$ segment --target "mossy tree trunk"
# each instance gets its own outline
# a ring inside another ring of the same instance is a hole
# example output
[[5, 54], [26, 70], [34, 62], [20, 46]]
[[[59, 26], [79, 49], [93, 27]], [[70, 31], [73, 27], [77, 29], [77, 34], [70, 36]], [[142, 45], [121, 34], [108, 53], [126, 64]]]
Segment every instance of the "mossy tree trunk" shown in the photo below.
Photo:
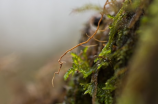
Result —
[[94, 60], [91, 60], [86, 52], [91, 51], [97, 51], [92, 48], [88, 49], [84, 49], [83, 53], [79, 56], [73, 53], [72, 55], [74, 63], [71, 69], [67, 73], [65, 77], [67, 78], [69, 74], [75, 74], [71, 79], [69, 86], [70, 86], [70, 90], [68, 92], [65, 100], [66, 104], [158, 104], [158, 85], [157, 81], [158, 77], [158, 0], [125, 0], [121, 8], [115, 16], [111, 16], [113, 22], [108, 26], [110, 27], [109, 36], [108, 42], [102, 50]]
[[[145, 15], [143, 18], [143, 19], [145, 22], [146, 23], [142, 23], [141, 28], [138, 30], [142, 31], [139, 33], [140, 37], [136, 52], [135, 53], [131, 63], [130, 62], [129, 68], [129, 72], [127, 76], [127, 78], [124, 84], [123, 90], [121, 95], [118, 99], [118, 104], [158, 104], [158, 0], [145, 0], [144, 1], [145, 4], [150, 6], [148, 6], [145, 8], [144, 9], [146, 14]], [[148, 3], [151, 1], [152, 1], [151, 4]]]

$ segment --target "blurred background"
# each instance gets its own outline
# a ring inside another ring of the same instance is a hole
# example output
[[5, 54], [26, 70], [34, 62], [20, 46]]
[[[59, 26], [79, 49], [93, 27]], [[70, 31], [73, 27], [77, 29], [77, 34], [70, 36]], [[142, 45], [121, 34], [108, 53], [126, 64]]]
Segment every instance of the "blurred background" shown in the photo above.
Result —
[[[103, 6], [105, 0], [0, 0], [0, 93], [0, 104], [9, 104], [11, 98], [12, 98], [10, 89], [12, 88], [12, 85], [17, 85], [18, 81], [13, 80], [16, 76], [16, 80], [21, 80], [22, 83], [33, 82], [35, 81], [34, 78], [37, 72], [40, 69], [47, 64], [51, 66], [51, 62], [55, 63], [57, 68], [52, 69], [50, 66], [50, 70], [56, 70], [59, 66], [57, 61], [60, 55], [73, 46], [77, 44], [80, 37], [80, 32], [84, 27], [84, 23], [87, 22], [92, 15], [95, 14], [95, 11], [90, 11], [82, 13], [71, 13], [72, 9], [83, 6], [85, 4], [93, 3], [98, 5]], [[51, 73], [52, 77], [54, 75]], [[51, 80], [50, 83], [51, 85]]]

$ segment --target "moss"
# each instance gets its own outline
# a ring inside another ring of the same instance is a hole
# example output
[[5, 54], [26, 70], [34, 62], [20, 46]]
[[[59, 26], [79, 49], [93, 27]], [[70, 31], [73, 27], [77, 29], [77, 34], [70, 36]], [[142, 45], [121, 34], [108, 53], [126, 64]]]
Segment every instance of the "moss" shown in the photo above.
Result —
[[[137, 3], [130, 4], [129, 0], [125, 0], [122, 7], [115, 16], [108, 15], [110, 16], [107, 17], [110, 17], [113, 21], [110, 25], [109, 27], [110, 29], [108, 42], [99, 54], [97, 58], [95, 60], [93, 65], [91, 66], [88, 59], [87, 59], [86, 52], [86, 48], [83, 52], [79, 57], [77, 54], [72, 53], [73, 59], [73, 65], [71, 69], [66, 73], [65, 78], [66, 79], [69, 75], [70, 74], [74, 74], [79, 76], [77, 77], [72, 77], [79, 79], [77, 80], [78, 84], [72, 87], [73, 90], [77, 90], [82, 95], [75, 95], [78, 96], [84, 96], [88, 94], [91, 98], [87, 100], [89, 100], [94, 104], [112, 104], [116, 101], [115, 99], [116, 97], [115, 92], [117, 89], [119, 85], [120, 81], [124, 76], [127, 70], [125, 70], [133, 54], [138, 38], [138, 36], [136, 32], [138, 29], [140, 25], [140, 20], [142, 13], [135, 19], [135, 15], [137, 14], [136, 9], [138, 9], [138, 5], [135, 4]], [[72, 100], [76, 102], [83, 99], [78, 99], [76, 98]], [[129, 5], [133, 7], [133, 9], [129, 9]], [[88, 104], [83, 102], [82, 102], [82, 104]], [[76, 73], [76, 71], [78, 72], [80, 73]]]
[[[142, 30], [144, 30], [139, 32], [140, 37], [139, 46], [138, 46], [132, 61], [131, 62], [129, 68], [130, 72], [128, 74], [126, 82], [122, 84], [124, 84], [124, 88], [121, 95], [118, 99], [118, 104], [157, 104], [158, 102], [157, 97], [158, 99], [158, 84], [154, 82], [157, 82], [158, 64], [157, 66], [158, 58], [158, 40], [157, 42], [158, 36], [157, 34], [158, 30], [158, 9], [157, 4], [158, 6], [158, 0], [143, 0], [141, 5], [146, 5], [142, 3], [148, 2], [149, 7], [147, 6], [145, 6], [145, 10], [146, 15], [141, 21], [141, 25], [140, 29]], [[150, 5], [149, 1], [150, 2], [153, 1]]]
[[81, 57], [74, 53], [71, 53], [72, 58], [73, 62], [72, 68], [70, 68], [64, 76], [65, 81], [69, 76], [70, 74], [74, 75], [75, 72], [81, 73], [83, 76], [83, 78], [87, 78], [93, 71], [93, 69], [90, 69], [89, 63], [87, 59], [86, 53], [88, 48], [85, 48], [83, 51], [82, 56]]

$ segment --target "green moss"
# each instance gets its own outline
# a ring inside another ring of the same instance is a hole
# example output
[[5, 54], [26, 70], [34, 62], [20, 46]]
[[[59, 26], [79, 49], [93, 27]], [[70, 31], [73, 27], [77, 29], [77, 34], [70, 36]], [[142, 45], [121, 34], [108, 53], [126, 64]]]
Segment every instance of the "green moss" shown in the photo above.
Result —
[[127, 5], [128, 0], [126, 0], [123, 6], [119, 11], [115, 17], [114, 16], [114, 20], [110, 27], [109, 38], [109, 40], [105, 47], [104, 47], [102, 51], [99, 55], [100, 56], [105, 56], [111, 53], [111, 51], [113, 44], [114, 37], [117, 31], [119, 23], [122, 21], [124, 14], [125, 8]]
[[[74, 75], [77, 71], [79, 75], [77, 75], [79, 76], [74, 78], [78, 78], [78, 86], [73, 87], [73, 91], [75, 88], [79, 92], [85, 95], [88, 95], [92, 97], [91, 99], [95, 99], [95, 103], [104, 104], [111, 104], [114, 102], [115, 96], [115, 91], [118, 87], [117, 83], [118, 84], [120, 80], [123, 76], [125, 74], [126, 70], [121, 71], [127, 67], [129, 61], [133, 53], [138, 36], [136, 34], [136, 30], [138, 29], [140, 20], [134, 22], [134, 27], [130, 27], [130, 29], [128, 26], [131, 22], [135, 13], [133, 10], [129, 10], [129, 4], [130, 6], [129, 0], [125, 0], [125, 1], [122, 7], [119, 11], [115, 16], [107, 16], [114, 20], [110, 26], [109, 25], [110, 30], [109, 34], [109, 38], [108, 42], [94, 61], [94, 63], [91, 67], [89, 64], [88, 57], [86, 53], [87, 52], [87, 48], [83, 50], [83, 52], [79, 57], [76, 53], [71, 53], [73, 61], [73, 64], [71, 69], [65, 74], [64, 78], [67, 79], [70, 74]], [[83, 103], [81, 104], [85, 104], [87, 103]], [[74, 99], [77, 100], [79, 99]]]
[[73, 75], [74, 75], [74, 74], [76, 71], [83, 74], [83, 77], [86, 78], [92, 73], [92, 69], [91, 71], [90, 68], [87, 58], [86, 53], [88, 48], [86, 48], [83, 50], [82, 57], [79, 56], [75, 53], [71, 53], [72, 58], [73, 62], [72, 68], [70, 68], [64, 76], [65, 81], [69, 76], [70, 74]]
[[109, 14], [106, 16], [111, 19], [115, 19], [113, 18], [115, 17]]
[[84, 94], [90, 94], [92, 96], [93, 91], [93, 87], [92, 83], [88, 83], [84, 84], [82, 83], [79, 85], [83, 86], [83, 90], [85, 90]]
[[114, 103], [113, 102], [113, 92], [116, 88], [115, 85], [116, 79], [117, 78], [113, 77], [109, 79], [108, 79], [105, 84], [106, 85], [100, 85], [102, 84], [99, 85], [97, 90], [98, 90], [97, 96], [99, 103], [110, 104]]

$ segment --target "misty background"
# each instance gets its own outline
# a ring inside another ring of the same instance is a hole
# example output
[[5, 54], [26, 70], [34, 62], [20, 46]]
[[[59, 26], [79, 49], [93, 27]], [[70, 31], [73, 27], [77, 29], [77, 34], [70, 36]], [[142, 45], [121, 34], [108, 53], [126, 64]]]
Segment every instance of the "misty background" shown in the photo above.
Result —
[[[16, 70], [19, 70], [19, 75], [24, 81], [31, 80], [33, 75], [35, 71], [48, 62], [53, 58], [58, 56], [65, 52], [68, 49], [77, 44], [80, 37], [80, 32], [83, 27], [84, 29], [84, 23], [87, 22], [92, 15], [95, 14], [95, 11], [90, 11], [82, 13], [71, 13], [72, 9], [83, 6], [84, 4], [93, 3], [103, 6], [105, 0], [0, 0], [0, 66], [0, 70], [9, 69], [14, 69], [14, 64], [18, 63], [18, 67], [16, 67]], [[2, 74], [0, 72], [0, 104], [7, 104], [8, 95], [7, 85]], [[4, 68], [3, 65], [7, 63], [12, 63], [12, 65]]]

